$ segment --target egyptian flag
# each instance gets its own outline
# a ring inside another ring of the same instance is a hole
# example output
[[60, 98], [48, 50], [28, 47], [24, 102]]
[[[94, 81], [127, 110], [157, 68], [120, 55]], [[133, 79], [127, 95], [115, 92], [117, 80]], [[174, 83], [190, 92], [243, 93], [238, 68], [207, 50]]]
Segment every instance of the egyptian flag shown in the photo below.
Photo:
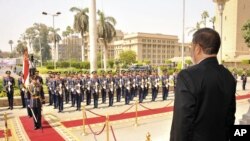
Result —
[[29, 84], [29, 62], [28, 49], [26, 48], [24, 49], [23, 58], [23, 82], [26, 88]]

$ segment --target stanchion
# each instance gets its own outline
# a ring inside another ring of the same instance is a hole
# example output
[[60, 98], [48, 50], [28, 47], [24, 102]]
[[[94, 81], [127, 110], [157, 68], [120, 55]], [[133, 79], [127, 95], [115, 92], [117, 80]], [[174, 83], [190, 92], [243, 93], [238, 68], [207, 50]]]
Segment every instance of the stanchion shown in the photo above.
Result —
[[4, 133], [5, 139], [5, 141], [8, 141], [8, 128], [7, 119], [7, 115], [5, 111], [4, 115], [5, 127]]
[[149, 132], [148, 132], [146, 136], [146, 141], [151, 141], [151, 136]]
[[135, 115], [136, 113], [135, 118], [135, 122], [134, 126], [137, 127], [138, 125], [138, 100], [136, 100], [135, 109]]
[[106, 131], [107, 137], [106, 135], [107, 139], [106, 141], [109, 141], [109, 115], [107, 113], [106, 118]]
[[85, 106], [83, 104], [82, 108], [83, 120], [83, 126], [82, 124], [83, 128], [83, 132], [82, 135], [85, 136], [87, 135], [85, 125], [86, 116], [85, 113]]

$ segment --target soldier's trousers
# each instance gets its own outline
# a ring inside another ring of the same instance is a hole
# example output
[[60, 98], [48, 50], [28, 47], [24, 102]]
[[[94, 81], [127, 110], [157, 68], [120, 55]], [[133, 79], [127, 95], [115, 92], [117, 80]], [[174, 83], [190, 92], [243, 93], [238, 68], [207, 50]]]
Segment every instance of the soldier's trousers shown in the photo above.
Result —
[[135, 87], [132, 87], [131, 90], [130, 100], [134, 100], [133, 99], [135, 96]]
[[117, 88], [116, 90], [117, 102], [120, 102], [121, 98], [121, 88]]
[[101, 89], [102, 97], [102, 103], [106, 103], [106, 89]]
[[148, 88], [145, 88], [144, 86], [143, 93], [143, 99], [145, 99], [148, 93]]
[[80, 110], [81, 106], [81, 94], [80, 93], [76, 93], [75, 96], [76, 102], [77, 110]]
[[157, 92], [158, 93], [157, 87], [153, 87], [152, 90], [152, 101], [156, 101], [155, 100], [157, 96]]
[[125, 90], [125, 104], [129, 104], [130, 102], [130, 94], [131, 96], [130, 90], [126, 89]]
[[7, 94], [9, 106], [10, 109], [13, 109], [13, 95], [14, 91], [9, 91], [11, 92], [7, 92]]
[[70, 106], [74, 107], [75, 106], [76, 96], [75, 98], [75, 93], [71, 91], [71, 103], [72, 105]]
[[69, 91], [67, 89], [65, 92], [65, 103], [69, 103]]
[[114, 92], [113, 91], [109, 91], [108, 93], [109, 97], [109, 106], [113, 106]]
[[52, 90], [47, 91], [49, 92], [49, 105], [53, 105], [53, 100], [54, 102], [53, 98], [53, 95], [51, 91]]
[[53, 96], [54, 109], [56, 109], [58, 106], [58, 96], [55, 92], [53, 95]]
[[98, 103], [99, 93], [93, 93], [94, 104], [94, 108], [98, 108]]
[[90, 90], [87, 90], [86, 93], [86, 105], [90, 105], [91, 103], [91, 95]]
[[162, 87], [163, 98], [162, 96], [163, 100], [166, 100], [168, 96], [169, 91], [167, 87]]
[[63, 110], [63, 95], [58, 95], [58, 106], [59, 112], [62, 112]]
[[41, 126], [41, 107], [34, 107], [32, 108], [33, 110], [35, 118], [36, 116], [37, 121], [36, 122], [34, 116], [33, 118], [34, 122], [34, 126], [37, 128], [40, 128]]
[[139, 103], [142, 103], [143, 101], [144, 92], [144, 88], [141, 88], [140, 86], [139, 91]]
[[242, 86], [243, 90], [245, 90], [246, 83], [247, 82], [243, 81]]
[[81, 102], [84, 102], [84, 91], [85, 90], [81, 89]]
[[20, 91], [21, 99], [23, 108], [27, 107], [26, 106], [26, 102], [25, 99], [24, 95], [25, 97], [25, 92], [21, 90]]

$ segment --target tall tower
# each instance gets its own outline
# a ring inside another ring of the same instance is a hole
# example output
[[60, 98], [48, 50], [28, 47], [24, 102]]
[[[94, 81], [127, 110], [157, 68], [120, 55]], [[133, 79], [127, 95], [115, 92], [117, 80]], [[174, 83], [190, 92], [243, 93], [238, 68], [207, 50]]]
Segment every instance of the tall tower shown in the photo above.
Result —
[[[226, 4], [224, 9], [223, 16], [222, 41], [222, 59], [225, 60], [232, 59], [241, 55], [249, 55], [249, 49], [244, 41], [242, 34], [241, 28], [250, 18], [250, 0], [229, 0]], [[220, 29], [220, 17], [217, 6], [216, 4], [216, 19], [215, 28], [219, 33]]]

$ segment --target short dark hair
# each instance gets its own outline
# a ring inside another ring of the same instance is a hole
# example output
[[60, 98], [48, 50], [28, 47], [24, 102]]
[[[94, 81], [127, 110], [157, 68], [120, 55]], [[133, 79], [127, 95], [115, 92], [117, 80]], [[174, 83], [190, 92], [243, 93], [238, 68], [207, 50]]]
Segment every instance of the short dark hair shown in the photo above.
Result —
[[204, 53], [209, 55], [213, 54], [217, 54], [219, 50], [221, 42], [220, 35], [214, 30], [210, 28], [202, 28], [200, 29], [193, 34], [193, 38], [192, 43], [195, 44], [199, 44], [201, 47]]

